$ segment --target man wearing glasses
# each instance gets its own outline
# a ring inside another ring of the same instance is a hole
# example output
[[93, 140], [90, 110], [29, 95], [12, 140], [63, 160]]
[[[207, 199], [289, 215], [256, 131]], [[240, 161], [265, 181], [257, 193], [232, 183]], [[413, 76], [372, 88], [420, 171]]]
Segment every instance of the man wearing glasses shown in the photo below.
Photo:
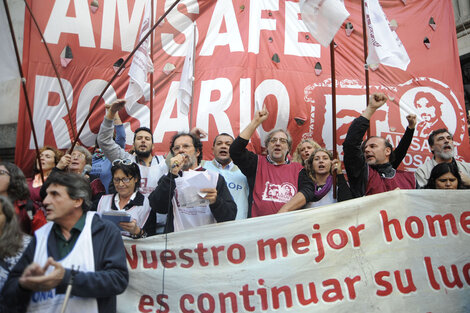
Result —
[[[202, 158], [202, 144], [199, 138], [189, 133], [179, 133], [173, 137], [170, 147], [171, 152], [174, 156], [170, 159], [170, 172], [161, 178], [157, 187], [149, 197], [150, 205], [157, 208], [157, 212], [161, 214], [168, 214], [168, 219], [165, 232], [180, 231], [212, 223], [234, 220], [237, 213], [237, 208], [230, 193], [223, 177], [217, 173], [208, 171], [209, 175], [217, 179], [216, 188], [203, 188], [199, 190], [196, 201], [189, 200], [187, 195], [184, 195], [180, 186], [184, 186], [185, 181], [206, 170], [200, 166]], [[188, 200], [189, 205], [184, 205], [182, 200]]]
[[247, 179], [250, 190], [249, 201], [250, 206], [249, 211], [249, 217], [253, 217], [274, 214], [298, 192], [299, 178], [299, 173], [302, 168], [301, 163], [291, 162], [288, 160], [287, 156], [292, 146], [292, 139], [288, 132], [282, 129], [276, 129], [271, 131], [267, 136], [265, 140], [265, 145], [267, 149], [267, 156], [261, 156], [247, 150], [246, 147], [251, 137], [257, 128], [268, 118], [269, 113], [264, 105], [262, 110], [256, 111], [253, 119], [234, 141], [230, 147], [230, 155], [233, 161], [240, 169]]

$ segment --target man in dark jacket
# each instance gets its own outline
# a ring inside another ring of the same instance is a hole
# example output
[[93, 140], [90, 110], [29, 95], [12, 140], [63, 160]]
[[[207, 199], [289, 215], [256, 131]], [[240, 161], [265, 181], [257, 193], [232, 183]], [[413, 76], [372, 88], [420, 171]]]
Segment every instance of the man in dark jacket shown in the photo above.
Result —
[[216, 188], [204, 188], [200, 189], [198, 195], [194, 195], [189, 189], [194, 190], [194, 186], [189, 186], [189, 188], [184, 190], [178, 186], [183, 186], [188, 179], [207, 170], [200, 166], [202, 158], [202, 144], [199, 138], [189, 133], [179, 133], [173, 137], [170, 147], [173, 156], [170, 160], [170, 168], [169, 173], [161, 178], [156, 189], [150, 194], [149, 199], [151, 205], [157, 207], [157, 212], [161, 214], [168, 214], [166, 232], [180, 231], [203, 225], [233, 220], [235, 219], [237, 212], [237, 207], [229, 191], [224, 178], [216, 172], [207, 171], [209, 175], [217, 178]]
[[2, 300], [11, 308], [18, 312], [30, 311], [39, 312], [59, 312], [65, 299], [65, 293], [68, 285], [72, 283], [71, 296], [68, 301], [67, 312], [116, 312], [116, 295], [124, 291], [128, 283], [128, 273], [124, 247], [119, 229], [111, 223], [103, 220], [93, 212], [87, 212], [91, 204], [91, 191], [88, 182], [79, 175], [71, 173], [53, 173], [44, 185], [47, 195], [44, 201], [47, 219], [51, 221], [36, 231], [35, 235], [22, 257], [11, 273], [2, 291]]
[[[352, 122], [343, 145], [344, 157], [344, 162], [351, 190], [353, 197], [359, 197], [378, 193], [393, 190], [397, 188], [404, 189], [414, 189], [416, 185], [413, 173], [397, 170], [396, 169], [405, 155], [411, 140], [414, 129], [414, 123], [409, 122], [413, 129], [408, 128], [399, 146], [394, 153], [392, 144], [386, 139], [381, 137], [375, 136], [370, 137], [363, 142], [361, 142], [369, 126], [371, 117], [377, 109], [387, 102], [387, 98], [384, 94], [376, 93], [371, 96], [368, 106], [362, 114]], [[399, 162], [395, 161], [396, 158]]]

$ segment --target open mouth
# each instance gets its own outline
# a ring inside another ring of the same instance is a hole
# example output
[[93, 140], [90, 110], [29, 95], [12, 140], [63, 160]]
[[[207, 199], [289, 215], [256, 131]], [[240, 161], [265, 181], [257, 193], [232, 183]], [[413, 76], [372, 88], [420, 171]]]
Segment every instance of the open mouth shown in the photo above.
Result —
[[226, 151], [219, 151], [219, 155], [222, 156], [227, 156], [228, 154], [228, 152]]

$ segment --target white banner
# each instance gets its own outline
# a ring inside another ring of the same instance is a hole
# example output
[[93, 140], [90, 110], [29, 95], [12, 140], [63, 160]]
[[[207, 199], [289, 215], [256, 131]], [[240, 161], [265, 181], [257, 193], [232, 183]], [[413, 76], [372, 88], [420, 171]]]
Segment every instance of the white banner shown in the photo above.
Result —
[[378, 1], [379, 0], [364, 0], [364, 6], [367, 26], [368, 44], [369, 53], [366, 61], [368, 65], [381, 64], [398, 68], [406, 72], [407, 67], [410, 62], [410, 59], [403, 45], [396, 32], [391, 30], [389, 23]]
[[302, 18], [302, 20], [314, 38], [322, 45], [326, 47], [330, 44], [338, 30], [346, 19], [350, 14], [346, 9], [342, 0], [300, 0], [299, 4]]
[[125, 239], [130, 277], [129, 287], [118, 298], [118, 312], [383, 312], [468, 312], [470, 308], [470, 211], [468, 207], [470, 191], [397, 190], [319, 208], [207, 226], [187, 231], [138, 240]]
[[[128, 88], [125, 97], [127, 101], [126, 105], [126, 109], [128, 112], [132, 112], [132, 108], [135, 102], [137, 101], [146, 93], [146, 97], [150, 99], [150, 95], [145, 92], [150, 89], [149, 83], [147, 83], [147, 77], [149, 72], [153, 72], [153, 63], [150, 57], [150, 35], [136, 51], [133, 57], [132, 63], [129, 70], [129, 75], [130, 79]], [[139, 41], [143, 39], [153, 25], [151, 25], [151, 2], [147, 1], [145, 8], [144, 18], [143, 18], [140, 32]]]

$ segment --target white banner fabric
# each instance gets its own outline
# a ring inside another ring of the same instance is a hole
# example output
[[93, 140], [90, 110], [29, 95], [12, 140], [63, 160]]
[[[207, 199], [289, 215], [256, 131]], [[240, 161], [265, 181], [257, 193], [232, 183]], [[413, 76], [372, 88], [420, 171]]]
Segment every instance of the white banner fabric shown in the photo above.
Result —
[[398, 68], [404, 71], [407, 69], [410, 59], [401, 41], [395, 31], [391, 30], [389, 23], [378, 0], [364, 0], [364, 6], [367, 26], [368, 46], [369, 53], [366, 61], [368, 65], [381, 64]]
[[350, 15], [346, 9], [342, 0], [300, 0], [299, 4], [302, 18], [302, 20], [314, 38], [324, 47], [328, 47], [337, 32], [343, 23]]
[[130, 277], [129, 287], [118, 299], [118, 312], [433, 312], [468, 312], [470, 308], [470, 209], [470, 191], [397, 190], [385, 193], [318, 208], [201, 227], [192, 230], [138, 240], [125, 239]]

